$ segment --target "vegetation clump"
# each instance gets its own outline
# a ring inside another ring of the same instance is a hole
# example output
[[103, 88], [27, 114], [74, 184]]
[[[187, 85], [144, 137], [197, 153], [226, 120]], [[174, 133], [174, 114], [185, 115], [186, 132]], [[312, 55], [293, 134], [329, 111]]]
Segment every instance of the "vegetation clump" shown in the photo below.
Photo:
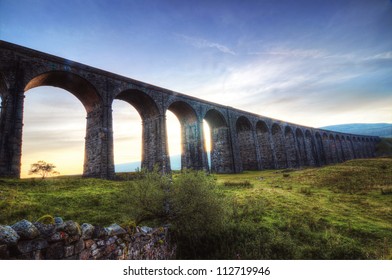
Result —
[[47, 214], [42, 216], [36, 221], [43, 224], [50, 224], [54, 225], [55, 223], [54, 217], [50, 215]]

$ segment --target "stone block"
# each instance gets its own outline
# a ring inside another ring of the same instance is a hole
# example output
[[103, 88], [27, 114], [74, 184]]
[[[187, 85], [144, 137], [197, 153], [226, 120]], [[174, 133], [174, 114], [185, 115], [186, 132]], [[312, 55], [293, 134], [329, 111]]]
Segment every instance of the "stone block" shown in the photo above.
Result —
[[89, 259], [91, 255], [91, 251], [89, 249], [85, 249], [81, 251], [79, 255], [79, 259], [82, 260], [87, 260]]
[[77, 254], [81, 252], [85, 247], [85, 243], [81, 238], [80, 240], [76, 242], [74, 246], [75, 246], [75, 254]]
[[0, 245], [0, 260], [5, 260], [10, 258], [8, 247], [8, 246], [4, 244], [5, 245]]
[[74, 245], [69, 245], [71, 246], [65, 246], [64, 249], [64, 256], [67, 257], [74, 255]]
[[49, 260], [58, 260], [63, 258], [64, 256], [64, 247], [62, 243], [63, 242], [59, 242], [51, 245], [47, 248], [45, 257]]
[[85, 242], [85, 248], [89, 249], [90, 248], [95, 244], [96, 245], [94, 240], [90, 239], [88, 240], [83, 241]]
[[39, 235], [40, 234], [37, 228], [30, 222], [24, 219], [20, 221], [11, 226], [18, 234], [19, 235], [21, 239], [33, 239]]
[[8, 226], [4, 226], [0, 225], [0, 246], [1, 244], [10, 245], [15, 245], [20, 238], [20, 237], [18, 234], [12, 227]]

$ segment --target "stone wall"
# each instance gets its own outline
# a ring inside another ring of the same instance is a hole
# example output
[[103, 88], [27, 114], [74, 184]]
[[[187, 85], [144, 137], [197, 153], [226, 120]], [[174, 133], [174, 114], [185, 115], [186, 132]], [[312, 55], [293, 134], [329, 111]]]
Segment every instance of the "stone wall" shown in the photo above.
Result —
[[134, 227], [126, 230], [118, 225], [114, 224], [108, 227], [100, 227], [85, 223], [81, 225], [73, 221], [68, 221], [64, 222], [60, 217], [56, 217], [54, 223], [46, 224], [38, 222], [32, 223], [26, 220], [23, 220], [11, 226], [4, 226], [0, 225], [0, 259], [45, 260], [126, 260], [137, 259], [142, 260], [151, 259], [158, 260], [173, 259], [175, 252], [175, 247], [170, 246], [168, 235], [168, 228], [164, 227], [159, 228], [139, 227]]

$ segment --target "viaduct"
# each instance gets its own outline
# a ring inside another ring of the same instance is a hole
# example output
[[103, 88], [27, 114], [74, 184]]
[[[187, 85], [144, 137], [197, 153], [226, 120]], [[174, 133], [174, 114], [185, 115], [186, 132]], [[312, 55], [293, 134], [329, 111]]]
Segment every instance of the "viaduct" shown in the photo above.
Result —
[[[114, 177], [113, 133], [112, 124], [112, 103], [115, 98], [129, 103], [138, 111], [142, 120], [142, 168], [152, 169], [156, 165], [164, 172], [170, 172], [166, 126], [166, 111], [169, 110], [177, 116], [181, 124], [182, 144], [181, 168], [205, 170], [216, 173], [237, 173], [247, 170], [294, 168], [305, 166], [319, 166], [359, 158], [373, 157], [375, 153], [375, 144], [379, 141], [378, 137], [347, 134], [307, 127], [270, 118], [199, 99], [65, 59], [0, 40], [0, 96], [1, 102], [0, 125], [0, 177], [20, 177], [24, 99], [26, 90], [41, 86], [52, 86], [64, 89], [76, 96], [84, 106], [86, 113], [86, 130], [83, 175], [87, 177], [94, 177], [110, 179]], [[203, 119], [208, 122], [211, 132], [211, 166], [209, 166], [204, 142]]]

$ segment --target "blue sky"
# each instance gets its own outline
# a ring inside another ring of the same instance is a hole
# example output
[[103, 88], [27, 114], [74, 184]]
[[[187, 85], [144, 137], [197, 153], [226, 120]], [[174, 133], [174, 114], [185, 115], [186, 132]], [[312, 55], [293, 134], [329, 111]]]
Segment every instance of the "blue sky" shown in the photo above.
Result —
[[[82, 0], [78, 1], [0, 0], [0, 39], [63, 57], [193, 96], [271, 117], [314, 127], [336, 124], [359, 122], [392, 122], [392, 1], [384, 0], [274, 1], [137, 1], [104, 1]], [[26, 93], [26, 112], [24, 142], [24, 157], [30, 154], [42, 155], [43, 151], [34, 144], [44, 129], [49, 136], [40, 140], [51, 154], [62, 147], [78, 142], [83, 150], [84, 123], [79, 124], [79, 114], [84, 118], [83, 108], [73, 96], [53, 88], [38, 88]], [[117, 158], [126, 154], [119, 162], [131, 161], [139, 157], [140, 119], [135, 111], [128, 105], [116, 101], [114, 111]], [[59, 97], [65, 101], [61, 110], [52, 106]], [[53, 133], [53, 128], [58, 126], [55, 121], [62, 121], [63, 129]], [[172, 153], [179, 153], [179, 144], [173, 143]], [[173, 116], [167, 116], [175, 130], [176, 124]], [[45, 116], [40, 108], [47, 108]], [[127, 149], [131, 145], [138, 148]]]

